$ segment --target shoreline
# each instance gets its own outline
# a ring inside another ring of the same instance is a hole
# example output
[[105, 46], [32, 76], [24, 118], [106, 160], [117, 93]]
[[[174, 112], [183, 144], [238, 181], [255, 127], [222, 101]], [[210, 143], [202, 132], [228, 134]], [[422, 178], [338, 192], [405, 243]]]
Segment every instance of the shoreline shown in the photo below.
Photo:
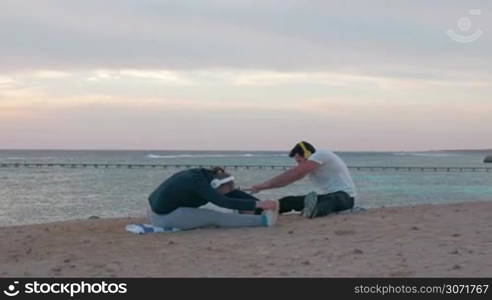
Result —
[[[105, 220], [109, 221], [112, 220], [116, 221], [123, 220], [129, 220], [130, 223], [148, 223], [147, 218], [143, 215], [117, 216], [100, 216], [95, 214], [88, 217], [71, 219], [54, 220], [42, 222], [22, 224], [0, 224], [0, 230], [15, 227], [28, 227], [32, 226], [55, 225], [61, 225], [62, 223], [83, 222], [88, 222], [96, 220]], [[362, 207], [368, 211], [373, 212], [378, 210], [391, 209], [400, 209], [420, 207], [422, 206], [435, 207], [453, 205], [466, 205], [471, 204], [492, 203], [492, 199], [491, 201], [482, 201], [460, 202], [434, 203], [413, 204], [389, 206], [371, 207]], [[300, 214], [297, 212], [293, 211], [278, 216], [281, 218], [287, 216]], [[330, 215], [330, 217], [341, 215], [351, 215], [347, 212], [342, 212], [339, 214]], [[220, 211], [223, 209], [219, 207], [215, 207]], [[360, 206], [356, 203], [355, 207]], [[216, 230], [220, 230], [220, 228], [215, 228]], [[229, 209], [224, 209], [222, 210], [226, 211]], [[203, 208], [207, 208], [205, 205]], [[213, 207], [208, 209], [214, 209]], [[213, 227], [208, 229], [214, 229]]]
[[214, 228], [145, 235], [136, 235], [125, 231], [125, 224], [147, 221], [142, 218], [129, 218], [89, 219], [26, 225], [0, 226], [0, 254], [0, 277], [491, 277], [492, 270], [492, 202], [472, 202], [474, 203], [428, 204], [399, 207], [374, 208], [362, 213], [332, 215], [309, 220], [294, 214], [279, 217], [277, 225], [271, 228], [248, 228], [228, 229]]

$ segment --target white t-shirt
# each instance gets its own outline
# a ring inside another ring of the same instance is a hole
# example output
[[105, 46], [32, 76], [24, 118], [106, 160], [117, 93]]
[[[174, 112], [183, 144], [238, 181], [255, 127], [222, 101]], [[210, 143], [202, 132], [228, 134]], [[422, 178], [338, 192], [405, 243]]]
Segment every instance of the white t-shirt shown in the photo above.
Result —
[[321, 165], [313, 171], [309, 173], [309, 178], [314, 184], [317, 187], [324, 193], [333, 193], [339, 191], [344, 191], [352, 197], [356, 197], [356, 189], [350, 174], [348, 168], [341, 158], [331, 151], [325, 150], [316, 150], [316, 152], [309, 157], [309, 160], [319, 163]]

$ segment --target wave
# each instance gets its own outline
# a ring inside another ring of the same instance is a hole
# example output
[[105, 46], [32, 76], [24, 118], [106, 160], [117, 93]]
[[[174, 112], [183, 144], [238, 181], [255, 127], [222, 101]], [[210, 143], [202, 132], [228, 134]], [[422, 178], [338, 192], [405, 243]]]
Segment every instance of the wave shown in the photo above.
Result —
[[393, 153], [393, 155], [402, 156], [411, 156], [430, 157], [453, 157], [464, 156], [461, 154], [441, 153], [429, 153], [411, 152], [395, 152], [397, 153]]
[[27, 156], [23, 157], [18, 157], [10, 156], [12, 157], [7, 157], [3, 159], [10, 160], [42, 160], [47, 160], [55, 158], [53, 157], [31, 157]]
[[285, 154], [258, 154], [246, 153], [244, 154], [180, 154], [166, 155], [150, 154], [146, 155], [147, 158], [154, 159], [160, 159], [165, 158], [163, 159], [176, 158], [222, 158], [233, 157], [238, 158], [238, 157], [242, 158], [249, 157], [285, 157], [289, 155]]

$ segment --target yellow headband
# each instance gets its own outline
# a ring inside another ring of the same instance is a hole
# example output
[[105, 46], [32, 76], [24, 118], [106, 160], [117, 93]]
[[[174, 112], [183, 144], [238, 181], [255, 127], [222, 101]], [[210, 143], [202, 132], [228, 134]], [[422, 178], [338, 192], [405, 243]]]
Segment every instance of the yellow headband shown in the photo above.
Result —
[[304, 158], [308, 159], [312, 154], [312, 152], [307, 149], [304, 143], [305, 142], [300, 142], [299, 144], [304, 152]]

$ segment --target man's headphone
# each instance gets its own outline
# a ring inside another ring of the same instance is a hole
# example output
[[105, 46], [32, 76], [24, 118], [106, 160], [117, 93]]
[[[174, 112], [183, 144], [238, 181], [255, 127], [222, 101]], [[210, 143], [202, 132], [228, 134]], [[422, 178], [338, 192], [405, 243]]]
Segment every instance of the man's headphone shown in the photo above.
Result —
[[219, 188], [220, 186], [226, 183], [234, 181], [235, 178], [232, 176], [227, 177], [222, 179], [213, 179], [210, 184], [211, 184], [211, 187], [215, 189]]
[[304, 158], [308, 159], [312, 154], [312, 152], [308, 150], [305, 144], [303, 143], [305, 142], [300, 142], [299, 144], [302, 149], [304, 153]]

